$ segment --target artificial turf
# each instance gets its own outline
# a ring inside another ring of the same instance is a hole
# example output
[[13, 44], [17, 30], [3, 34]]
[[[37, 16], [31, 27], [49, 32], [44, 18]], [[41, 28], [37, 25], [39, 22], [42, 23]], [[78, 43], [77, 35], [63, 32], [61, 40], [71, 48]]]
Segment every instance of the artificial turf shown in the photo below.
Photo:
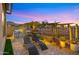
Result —
[[10, 39], [6, 39], [6, 41], [4, 51], [3, 55], [13, 55], [13, 51], [12, 44]]

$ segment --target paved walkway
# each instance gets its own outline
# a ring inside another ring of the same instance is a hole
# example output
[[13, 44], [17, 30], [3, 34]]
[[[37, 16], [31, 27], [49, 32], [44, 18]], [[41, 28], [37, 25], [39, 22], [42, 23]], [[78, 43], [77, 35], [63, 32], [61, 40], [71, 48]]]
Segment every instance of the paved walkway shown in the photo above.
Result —
[[[74, 52], [69, 49], [61, 48], [60, 48], [57, 46], [48, 44], [47, 47], [48, 45], [48, 49], [43, 51], [37, 46], [38, 52], [39, 50], [40, 55], [70, 55], [79, 54], [79, 53]], [[12, 44], [13, 46], [14, 54], [17, 55], [28, 55], [29, 54], [27, 49], [23, 46], [23, 43], [17, 40], [15, 40], [15, 42], [14, 40]]]
[[0, 55], [3, 55], [5, 46], [5, 37], [2, 37], [0, 34]]
[[42, 55], [71, 55], [75, 53], [70, 50], [66, 49], [65, 48], [61, 49], [57, 46], [47, 45], [48, 47], [48, 49], [44, 51], [41, 51], [41, 49], [38, 49], [41, 56]]
[[12, 43], [13, 47], [14, 55], [28, 55], [28, 50], [26, 50], [26, 49], [23, 45], [23, 43], [17, 40], [14, 40]]

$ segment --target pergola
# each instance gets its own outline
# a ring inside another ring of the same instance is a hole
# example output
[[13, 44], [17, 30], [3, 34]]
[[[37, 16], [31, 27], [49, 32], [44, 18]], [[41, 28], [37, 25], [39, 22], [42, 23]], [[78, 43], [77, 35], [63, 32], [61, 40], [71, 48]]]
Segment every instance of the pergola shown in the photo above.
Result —
[[78, 24], [75, 24], [75, 29], [74, 27], [75, 33], [73, 34], [72, 27], [71, 25], [74, 23], [64, 23], [62, 24], [58, 24], [64, 27], [63, 28], [67, 25], [69, 33], [69, 38], [71, 42], [73, 39], [73, 35], [75, 36], [75, 39], [78, 39]]

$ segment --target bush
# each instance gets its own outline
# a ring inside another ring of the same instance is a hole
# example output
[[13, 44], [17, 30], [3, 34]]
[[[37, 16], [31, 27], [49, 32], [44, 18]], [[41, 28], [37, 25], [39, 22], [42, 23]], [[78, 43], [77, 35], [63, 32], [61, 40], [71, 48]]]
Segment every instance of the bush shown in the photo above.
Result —
[[13, 51], [12, 44], [10, 39], [6, 39], [5, 48], [4, 49], [4, 53], [2, 54], [7, 55], [13, 55]]

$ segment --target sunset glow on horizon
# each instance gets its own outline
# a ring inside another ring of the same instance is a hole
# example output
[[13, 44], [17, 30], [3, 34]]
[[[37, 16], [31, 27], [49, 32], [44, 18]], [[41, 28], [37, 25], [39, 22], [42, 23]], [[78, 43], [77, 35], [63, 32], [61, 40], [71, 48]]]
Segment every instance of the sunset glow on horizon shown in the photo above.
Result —
[[21, 24], [33, 21], [37, 21], [40, 22], [44, 21], [48, 21], [49, 23], [53, 22], [57, 21], [55, 22], [66, 23], [75, 23], [79, 24], [79, 4], [75, 3], [76, 4], [72, 3], [68, 4], [69, 3], [24, 3], [26, 4], [18, 3], [14, 3], [12, 7], [12, 14], [8, 15], [7, 13], [7, 21], [10, 21]]

